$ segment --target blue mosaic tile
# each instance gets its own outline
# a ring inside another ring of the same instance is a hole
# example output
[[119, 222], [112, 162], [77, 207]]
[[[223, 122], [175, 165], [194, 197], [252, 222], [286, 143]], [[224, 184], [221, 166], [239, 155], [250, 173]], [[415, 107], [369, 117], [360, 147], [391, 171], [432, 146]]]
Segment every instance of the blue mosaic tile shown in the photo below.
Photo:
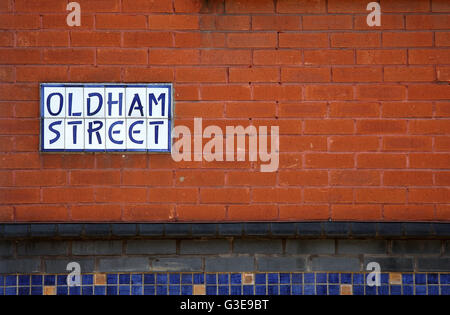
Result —
[[297, 273], [293, 273], [292, 276], [292, 283], [295, 284], [299, 284], [303, 283], [303, 274]]
[[82, 289], [82, 295], [93, 295], [94, 292], [93, 287], [94, 286], [83, 286]]
[[319, 295], [327, 295], [327, 285], [317, 285], [316, 288], [316, 294]]
[[131, 289], [131, 295], [143, 295], [143, 290], [142, 286], [132, 286]]
[[107, 295], [116, 295], [118, 294], [118, 290], [117, 286], [107, 286]]
[[408, 284], [414, 284], [414, 279], [413, 274], [403, 274], [402, 277], [402, 283], [403, 285]]
[[401, 286], [399, 285], [391, 285], [390, 288], [390, 294], [393, 295], [401, 295]]
[[256, 285], [255, 288], [255, 295], [264, 295], [268, 294], [266, 292], [266, 286], [260, 285]]
[[337, 273], [329, 273], [328, 276], [328, 283], [337, 284], [339, 283], [339, 274]]
[[404, 284], [403, 289], [403, 295], [414, 295], [414, 286], [410, 285], [406, 285], [406, 287]]
[[215, 274], [207, 274], [206, 277], [206, 284], [217, 284], [217, 275]]
[[270, 295], [277, 295], [279, 294], [278, 290], [278, 286], [276, 285], [268, 285], [267, 290], [267, 294]]
[[134, 285], [142, 285], [143, 283], [142, 277], [143, 278], [142, 274], [132, 274], [131, 277], [131, 284]]
[[450, 286], [446, 285], [445, 286], [441, 286], [441, 295], [450, 295]]
[[353, 284], [359, 284], [361, 285], [365, 283], [365, 275], [363, 274], [353, 274]]
[[194, 284], [204, 284], [205, 279], [204, 274], [199, 274], [197, 273], [193, 275], [193, 280]]
[[73, 287], [69, 287], [69, 295], [81, 295], [81, 287], [77, 286]]
[[300, 285], [293, 285], [292, 288], [292, 295], [302, 295], [303, 293], [303, 287]]
[[431, 285], [427, 287], [428, 293], [428, 295], [439, 295], [439, 286], [435, 285]]
[[305, 273], [303, 279], [304, 277], [304, 283], [307, 284], [311, 284], [315, 282], [315, 274], [311, 273]]
[[144, 295], [155, 295], [156, 291], [155, 290], [155, 286], [151, 285], [153, 286], [148, 285], [144, 285]]
[[266, 274], [255, 274], [255, 284], [266, 284]]
[[364, 286], [362, 285], [353, 285], [353, 295], [364, 295]]
[[43, 290], [42, 286], [35, 286], [37, 287], [32, 286], [31, 289], [31, 295], [43, 295]]
[[304, 295], [315, 295], [316, 293], [315, 289], [315, 285], [304, 285], [303, 289], [304, 291]]
[[316, 274], [316, 283], [318, 283], [322, 284], [327, 283], [327, 274], [325, 273], [320, 273]]
[[58, 286], [56, 289], [56, 294], [59, 295], [68, 295], [68, 287], [66, 286]]
[[129, 274], [120, 274], [119, 277], [119, 285], [121, 284], [125, 285], [129, 285], [130, 284], [131, 278]]
[[67, 285], [67, 275], [57, 275], [57, 284], [58, 286], [63, 285], [61, 286]]
[[340, 278], [341, 284], [352, 284], [352, 274], [348, 273], [342, 273], [341, 275], [340, 273]]
[[84, 285], [93, 285], [94, 279], [93, 275], [82, 275], [81, 280], [81, 284]]
[[340, 293], [340, 286], [338, 285], [329, 285], [328, 288], [328, 294], [331, 295], [339, 295]]
[[238, 285], [236, 284], [241, 284], [242, 282], [242, 278], [241, 274], [237, 273], [234, 273], [230, 275], [230, 283], [233, 284]]
[[440, 274], [440, 283], [441, 285], [446, 284], [450, 284], [450, 274]]
[[389, 284], [389, 274], [385, 273], [381, 273], [380, 278], [381, 285], [382, 284]]
[[169, 275], [169, 283], [172, 284], [180, 284], [181, 280], [180, 274], [173, 274], [173, 273]]
[[242, 291], [241, 286], [233, 286], [233, 284], [230, 288], [230, 294], [233, 295], [241, 295], [242, 293]]
[[427, 295], [427, 287], [424, 285], [416, 285], [415, 288], [415, 294], [418, 295]]
[[5, 277], [2, 275], [0, 275], [0, 287], [4, 286]]
[[426, 274], [415, 274], [415, 283], [416, 285], [421, 284], [426, 284]]
[[19, 287], [18, 290], [18, 295], [30, 295], [30, 287]]
[[229, 274], [219, 274], [218, 277], [218, 282], [219, 286], [221, 283], [222, 285], [225, 284], [229, 284]]
[[156, 288], [156, 295], [166, 295], [168, 294], [167, 290], [167, 286], [157, 285]]
[[181, 294], [184, 295], [192, 295], [193, 293], [193, 287], [190, 285], [182, 285], [181, 288]]
[[15, 287], [6, 287], [5, 289], [5, 293], [3, 294], [8, 295], [17, 295], [17, 288]]
[[269, 273], [267, 276], [267, 283], [270, 284], [278, 284], [279, 282], [279, 274], [277, 273]]
[[372, 286], [366, 285], [365, 288], [365, 294], [368, 295], [377, 295], [377, 288], [376, 286]]
[[280, 273], [280, 284], [290, 284], [291, 280], [290, 278], [291, 278], [289, 273]]
[[254, 286], [250, 285], [244, 285], [243, 288], [243, 294], [246, 295], [252, 295], [256, 294], [254, 292]]
[[438, 274], [427, 274], [427, 284], [438, 284], [439, 282], [439, 278]]
[[167, 274], [157, 274], [156, 277], [156, 283], [159, 284], [166, 284], [168, 283], [168, 279]]
[[184, 284], [193, 284], [193, 275], [191, 274], [182, 274], [181, 277], [181, 283]]
[[119, 285], [119, 291], [118, 289], [119, 295], [130, 295], [130, 290], [131, 292], [130, 288], [131, 289], [129, 285]]
[[106, 293], [106, 286], [95, 286], [94, 289], [94, 294], [97, 295], [105, 295]]
[[5, 277], [5, 286], [16, 286], [17, 284], [17, 277], [16, 275], [12, 276], [9, 276], [9, 275]]
[[206, 289], [206, 294], [209, 295], [217, 295], [217, 286], [213, 285], [215, 286], [208, 286], [207, 284]]
[[145, 285], [150, 284], [155, 284], [155, 274], [145, 274], [144, 277], [144, 283]]
[[19, 275], [18, 278], [18, 285], [21, 286], [29, 286], [31, 282], [30, 275]]
[[389, 295], [389, 286], [387, 285], [381, 285], [381, 286], [377, 288], [378, 295]]
[[175, 285], [170, 285], [169, 288], [169, 295], [180, 295], [181, 288], [179, 287], [181, 286]]
[[117, 285], [118, 283], [118, 275], [116, 274], [107, 274], [106, 278], [107, 284], [108, 285]]
[[44, 285], [48, 286], [52, 286], [56, 285], [56, 276], [54, 275], [45, 275], [44, 278]]
[[218, 286], [218, 295], [229, 295], [229, 287], [227, 286]]

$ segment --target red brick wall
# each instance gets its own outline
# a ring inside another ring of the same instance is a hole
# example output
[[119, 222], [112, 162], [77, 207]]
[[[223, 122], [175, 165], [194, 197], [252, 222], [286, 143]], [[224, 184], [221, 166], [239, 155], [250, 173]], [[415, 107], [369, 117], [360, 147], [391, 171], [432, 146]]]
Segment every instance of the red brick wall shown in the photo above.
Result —
[[[81, 27], [66, 26], [66, 0], [0, 0], [0, 222], [42, 221], [128, 221], [339, 220], [421, 221], [450, 220], [450, 85], [450, 0], [381, 0], [381, 27], [367, 27], [366, 0], [80, 0], [82, 14]], [[194, 117], [203, 117], [203, 125], [280, 125], [280, 169], [274, 173], [261, 173], [256, 162], [173, 162], [170, 155], [112, 154], [40, 154], [38, 150], [39, 82], [174, 82], [176, 123], [191, 126]]]

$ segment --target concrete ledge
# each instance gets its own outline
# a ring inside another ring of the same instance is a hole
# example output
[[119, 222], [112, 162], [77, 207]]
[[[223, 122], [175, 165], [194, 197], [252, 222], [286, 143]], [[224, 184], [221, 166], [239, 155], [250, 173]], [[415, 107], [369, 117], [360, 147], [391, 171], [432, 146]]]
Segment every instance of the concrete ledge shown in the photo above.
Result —
[[445, 239], [450, 237], [450, 223], [426, 223], [358, 222], [280, 222], [272, 223], [265, 222], [261, 223], [151, 223], [147, 224], [123, 223], [69, 223], [51, 224], [47, 223], [13, 224], [0, 224], [0, 239], [8, 239], [47, 238], [51, 239], [70, 238], [110, 238], [114, 239], [133, 238], [191, 238], [254, 237], [277, 238], [281, 237], [294, 238], [354, 238], [407, 239], [428, 238]]

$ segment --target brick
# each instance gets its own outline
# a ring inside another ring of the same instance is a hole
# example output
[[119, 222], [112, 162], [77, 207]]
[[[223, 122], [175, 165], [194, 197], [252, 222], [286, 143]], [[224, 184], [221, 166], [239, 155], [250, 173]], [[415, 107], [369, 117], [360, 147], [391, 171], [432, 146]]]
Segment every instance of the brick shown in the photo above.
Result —
[[14, 219], [14, 208], [11, 206], [2, 206], [4, 205], [0, 206], [0, 221], [5, 222], [12, 222]]
[[450, 189], [444, 188], [416, 188], [409, 190], [409, 201], [413, 203], [448, 203], [450, 199]]
[[35, 15], [7, 14], [2, 14], [2, 18], [0, 20], [0, 28], [3, 30], [9, 29], [13, 30], [22, 29], [39, 29], [39, 16]]
[[247, 82], [279, 82], [280, 78], [279, 77], [279, 70], [275, 68], [229, 68], [229, 78], [230, 82], [242, 83]]
[[228, 15], [223, 16], [216, 16], [215, 19], [215, 29], [218, 30], [238, 30], [242, 31], [251, 29], [250, 28], [250, 16], [246, 16], [244, 15], [240, 16], [232, 15]]
[[306, 262], [305, 258], [293, 257], [257, 257], [256, 262], [258, 266], [258, 271], [266, 272], [269, 271], [293, 271], [291, 272], [300, 271], [306, 271]]
[[[326, 141], [326, 137], [322, 136], [281, 136], [280, 151], [283, 152], [290, 152], [313, 151], [326, 151], [327, 144]], [[296, 165], [301, 166], [301, 156], [297, 154], [289, 155], [282, 155], [280, 159], [282, 162], [284, 157], [287, 163], [294, 162], [294, 166]]]
[[436, 151], [444, 151], [442, 152], [448, 151], [448, 150], [450, 147], [450, 137], [435, 137], [435, 145]]
[[243, 117], [256, 118], [272, 118], [276, 116], [276, 110], [277, 104], [274, 102], [226, 102], [226, 117], [231, 118], [239, 118]]
[[252, 16], [251, 24], [252, 30], [263, 31], [275, 30], [279, 31], [290, 30], [301, 30], [301, 22], [299, 16], [289, 16], [285, 15], [281, 16], [276, 15], [268, 16], [261, 16], [255, 15], [257, 16]]
[[142, 15], [127, 15], [123, 14], [119, 15], [107, 14], [103, 14], [101, 15], [96, 15], [95, 21], [97, 29], [109, 29], [107, 30], [116, 29], [125, 29], [129, 30], [136, 29], [146, 29], [147, 25], [147, 20], [146, 16]]
[[279, 213], [279, 219], [283, 221], [288, 221], [309, 220], [328, 220], [330, 216], [329, 215], [329, 207], [326, 205], [280, 205]]
[[376, 101], [383, 100], [406, 100], [406, 87], [401, 85], [390, 85], [384, 84], [386, 85], [358, 85], [356, 88], [356, 98], [362, 100], [378, 100]]
[[234, 256], [230, 257], [209, 257], [205, 258], [205, 272], [247, 272], [255, 270], [255, 262], [253, 257], [241, 256]]
[[265, 48], [276, 47], [277, 43], [277, 33], [229, 33], [227, 36], [227, 46], [230, 48]]
[[438, 81], [450, 81], [450, 67], [445, 67], [446, 66], [442, 67], [437, 67], [436, 73], [437, 71], [437, 77]]
[[181, 240], [180, 245], [180, 254], [182, 255], [186, 254], [187, 255], [193, 255], [207, 254], [205, 255], [214, 254], [226, 254], [231, 252], [231, 242], [228, 240], [219, 240], [210, 239], [206, 240]]
[[75, 255], [122, 255], [122, 241], [73, 241], [72, 244], [72, 254]]
[[370, 189], [362, 188], [355, 190], [356, 194], [355, 201], [358, 203], [405, 203], [406, 199], [406, 190], [404, 189], [388, 188], [390, 189], [382, 188], [372, 188]]
[[371, 134], [402, 134], [406, 132], [406, 122], [397, 120], [359, 120], [356, 124], [357, 133], [366, 135]]
[[94, 49], [78, 48], [62, 48], [60, 49], [44, 49], [43, 52], [42, 61], [47, 64], [67, 64], [71, 65], [82, 64], [94, 64], [95, 57], [95, 53]]
[[326, 114], [326, 102], [302, 102], [301, 104], [297, 103], [281, 103], [278, 105], [279, 109], [279, 117], [294, 117], [296, 118], [301, 117], [324, 117]]
[[[367, 23], [367, 15], [354, 16], [354, 29], [357, 30], [397, 30], [404, 29], [404, 17], [401, 15], [386, 15], [386, 14], [381, 17], [382, 21], [380, 26], [369, 26]], [[368, 13], [370, 11], [365, 11]]]
[[[124, 73], [124, 82], [145, 82], [149, 81], [154, 82], [167, 82], [174, 81], [174, 70], [171, 68], [167, 68], [163, 67], [159, 68], [154, 67], [150, 68], [130, 67], [132, 68], [125, 68]], [[120, 70], [119, 72], [119, 81], [120, 79]]]
[[122, 213], [121, 207], [117, 205], [103, 205], [97, 204], [99, 205], [74, 205], [70, 207], [71, 212], [71, 216], [72, 220], [77, 221], [101, 221], [105, 220], [120, 221]]
[[376, 186], [380, 185], [380, 173], [377, 171], [355, 170], [342, 170], [338, 171], [330, 171], [330, 185], [347, 186]]
[[328, 3], [328, 12], [333, 13], [364, 13], [368, 12], [366, 10], [367, 4], [365, 1], [361, 0], [329, 0]]
[[383, 47], [429, 47], [433, 45], [433, 32], [407, 32], [409, 33], [401, 32], [383, 32], [382, 37]]
[[351, 48], [374, 47], [380, 47], [381, 41], [379, 34], [371, 33], [362, 34], [354, 33], [335, 33], [331, 35], [331, 47], [342, 48]]
[[348, 86], [340, 86], [336, 85], [322, 86], [317, 85], [315, 86], [307, 86], [305, 92], [305, 99], [308, 100], [353, 100], [353, 91], [352, 87]]
[[328, 184], [328, 176], [327, 172], [323, 171], [315, 170], [307, 171], [303, 171], [281, 170], [279, 176], [279, 184], [282, 186], [320, 186]]
[[100, 64], [112, 65], [133, 64], [147, 64], [147, 50], [141, 49], [126, 49], [104, 48], [98, 48], [97, 51], [97, 63]]
[[332, 205], [332, 219], [335, 220], [353, 221], [357, 220], [366, 221], [377, 221], [381, 220], [383, 216], [381, 206], [377, 205]]
[[131, 255], [143, 255], [164, 254], [176, 254], [176, 240], [129, 240], [126, 244], [126, 254]]
[[123, 220], [126, 221], [136, 222], [140, 221], [144, 222], [153, 221], [168, 221], [175, 218], [174, 206], [165, 204], [161, 205], [134, 205], [130, 204], [125, 206], [123, 212]]
[[41, 50], [32, 48], [27, 49], [19, 48], [8, 48], [0, 50], [0, 57], [4, 65], [5, 64], [39, 64], [41, 60]]
[[63, 47], [68, 46], [69, 42], [69, 33], [66, 31], [48, 31], [44, 32], [32, 31], [21, 31], [17, 33], [17, 46], [22, 47]]
[[9, 204], [22, 203], [24, 204], [39, 203], [39, 188], [22, 188], [12, 189], [2, 188], [0, 191], [0, 198], [3, 204]]
[[[121, 34], [118, 32], [102, 32], [80, 31], [75, 32], [71, 32], [70, 42], [72, 46], [77, 47], [116, 47], [120, 46], [121, 42]], [[129, 33], [124, 33], [126, 39]], [[150, 37], [152, 36], [146, 35]]]
[[344, 119], [327, 119], [325, 120], [309, 120], [305, 121], [304, 130], [304, 134], [331, 134], [353, 134], [354, 130], [354, 125], [352, 120]]
[[97, 271], [101, 272], [147, 272], [150, 270], [149, 259], [145, 257], [119, 257], [115, 258], [106, 258], [98, 259]]
[[70, 67], [69, 72], [69, 76], [71, 81], [76, 82], [100, 82], [107, 81], [120, 82], [121, 73], [121, 69], [118, 67], [107, 67], [103, 66], [92, 68], [94, 67], [87, 67], [81, 66], [79, 67]]
[[379, 117], [379, 109], [380, 107], [378, 103], [374, 102], [331, 102], [330, 105], [330, 117], [349, 117], [347, 118], [356, 117]]
[[450, 12], [450, 4], [445, 0], [433, 0], [432, 3], [432, 11], [435, 12]]
[[334, 154], [328, 153], [324, 154], [320, 153], [314, 153], [310, 154], [305, 154], [305, 168], [325, 168], [329, 169], [342, 168], [350, 168], [354, 166], [353, 154]]
[[120, 184], [120, 171], [116, 170], [73, 170], [70, 174], [70, 183], [73, 185], [115, 185]]
[[400, 257], [390, 257], [368, 256], [364, 256], [364, 267], [371, 262], [375, 262], [379, 263], [382, 271], [387, 272], [410, 272], [414, 271], [414, 263], [413, 258], [407, 257], [406, 258]]
[[197, 203], [198, 196], [198, 189], [194, 188], [153, 188], [153, 187], [148, 190], [149, 201], [152, 203], [161, 203], [169, 201], [175, 203]]
[[213, 85], [209, 86], [203, 85], [200, 89], [202, 100], [216, 100], [214, 101], [223, 100], [236, 100], [234, 101], [243, 100], [250, 100], [251, 96], [251, 91], [250, 86], [246, 85]]
[[34, 258], [32, 259], [2, 259], [0, 262], [0, 273], [5, 274], [27, 273], [26, 274], [32, 273], [36, 273], [41, 272], [41, 258]]
[[381, 68], [369, 67], [353, 67], [351, 68], [347, 67], [343, 68], [333, 67], [332, 72], [333, 82], [381, 82], [383, 76]]
[[305, 65], [349, 65], [355, 63], [354, 50], [344, 50], [338, 49], [340, 50], [329, 49], [331, 50], [306, 50], [303, 52]]
[[431, 172], [427, 172], [415, 171], [414, 172], [408, 171], [385, 171], [383, 177], [383, 181], [385, 185], [390, 186], [424, 186], [433, 184], [433, 177]]
[[413, 100], [446, 100], [450, 98], [450, 85], [426, 84], [422, 85], [410, 85], [408, 88], [408, 99]]
[[226, 13], [232, 13], [230, 14], [236, 13], [240, 14], [245, 13], [274, 13], [275, 7], [273, 1], [265, 0], [250, 0], [244, 1], [234, 0], [230, 0], [225, 2], [225, 9]]
[[0, 154], [0, 159], [1, 163], [0, 165], [0, 169], [15, 169], [13, 168], [22, 169], [35, 169], [40, 167], [39, 155], [32, 153], [16, 153], [14, 154]]
[[303, 30], [348, 30], [352, 29], [353, 25], [353, 21], [352, 16], [348, 15], [329, 15], [319, 16], [315, 15], [313, 16], [303, 16], [302, 23], [303, 21]]
[[281, 101], [294, 100], [298, 100], [302, 98], [302, 90], [301, 86], [291, 85], [258, 85], [254, 84], [253, 87], [253, 100], [270, 101]]
[[431, 102], [383, 102], [382, 107], [382, 116], [388, 118], [396, 118], [431, 117], [433, 114], [433, 106]]
[[146, 0], [124, 0], [122, 6], [123, 12], [142, 13], [140, 12], [153, 13], [168, 13], [173, 12], [173, 7], [172, 3], [164, 0], [144, 1]]
[[449, 163], [450, 159], [450, 155], [442, 153], [443, 154], [435, 153], [437, 154], [416, 153], [410, 155], [410, 168], [422, 168], [443, 169], [448, 168]]
[[66, 172], [61, 170], [42, 170], [38, 171], [17, 171], [15, 174], [15, 182], [16, 186], [22, 186], [20, 187], [29, 186], [57, 186], [66, 184]]
[[372, 169], [381, 168], [406, 168], [406, 155], [402, 154], [387, 154], [385, 153], [379, 154], [364, 153], [357, 156], [357, 164], [358, 168]]
[[202, 271], [202, 258], [198, 257], [178, 257], [174, 258], [159, 258], [152, 260], [152, 264], [151, 271], [156, 272], [178, 271], [181, 272], [189, 272]]
[[397, 1], [394, 3], [390, 1], [382, 0], [380, 2], [383, 12], [428, 12], [430, 9], [430, 2], [421, 0], [403, 0]]
[[[42, 20], [42, 29], [62, 29], [67, 30], [68, 26], [66, 21], [67, 17], [67, 14], [57, 14], [53, 13], [51, 14], [41, 14]], [[94, 21], [95, 15], [85, 15], [85, 13], [82, 17], [82, 21], [81, 25], [76, 27], [78, 31], [79, 30], [94, 30]], [[30, 17], [27, 14], [26, 17]], [[40, 16], [36, 16], [37, 18]], [[35, 27], [38, 28], [40, 27]]]
[[408, 53], [408, 59], [410, 64], [445, 64], [450, 57], [450, 49], [410, 49]]
[[290, 13], [288, 14], [297, 13], [324, 13], [326, 10], [326, 1], [324, 0], [313, 1], [309, 0], [281, 0], [277, 2], [276, 11], [279, 13]]
[[199, 20], [198, 16], [192, 15], [184, 15], [179, 14], [175, 15], [153, 15], [149, 17], [148, 22], [148, 28], [151, 30], [195, 30], [199, 28]]
[[251, 60], [251, 52], [247, 50], [233, 50], [227, 51], [215, 49], [209, 49], [207, 50], [202, 50], [200, 57], [201, 64], [210, 65], [238, 65], [240, 64], [245, 65], [250, 64]]
[[438, 172], [440, 173], [435, 173], [435, 179], [436, 185], [449, 186], [450, 180], [450, 173], [448, 172]]
[[326, 68], [282, 68], [281, 73], [281, 81], [284, 82], [330, 82], [330, 69]]
[[179, 32], [174, 33], [175, 37], [175, 47], [184, 48], [226, 48], [226, 33], [214, 33], [210, 32], [204, 33], [199, 33], [185, 32], [183, 33]]
[[18, 12], [56, 12], [65, 11], [66, 9], [66, 4], [56, 0], [37, 0], [32, 3], [27, 2], [29, 1], [23, 0], [17, 0], [15, 3], [15, 10]]
[[440, 254], [441, 250], [441, 241], [437, 240], [394, 240], [392, 243], [392, 250], [393, 254], [418, 254], [422, 255], [431, 254]]
[[176, 68], [176, 78], [178, 82], [194, 83], [198, 82], [219, 83], [223, 82], [223, 83], [227, 81], [227, 72], [225, 68], [201, 68], [192, 67], [188, 68]]
[[302, 201], [302, 194], [300, 188], [252, 188], [252, 201], [258, 203], [298, 203]]
[[276, 182], [276, 174], [270, 173], [250, 172], [252, 173], [246, 172], [234, 171], [236, 172], [229, 172], [227, 175], [227, 185], [232, 186], [274, 186]]
[[223, 171], [210, 171], [188, 170], [179, 170], [175, 172], [176, 181], [176, 185], [179, 186], [224, 186], [224, 180], [225, 176]]
[[68, 243], [60, 241], [22, 241], [17, 244], [17, 254], [22, 256], [44, 256], [63, 255], [67, 255], [68, 251]]
[[321, 33], [279, 33], [279, 47], [282, 48], [324, 48], [329, 47], [328, 38], [327, 34]]
[[340, 254], [357, 254], [355, 255], [364, 254], [386, 254], [387, 250], [388, 242], [383, 240], [337, 240], [337, 252]]
[[[25, 222], [52, 221], [64, 221], [69, 219], [68, 212], [66, 206], [52, 205], [16, 205], [15, 217], [17, 221]], [[23, 201], [19, 203], [24, 203]]]
[[432, 151], [432, 138], [430, 137], [413, 136], [403, 137], [404, 136], [399, 137], [383, 137], [383, 150], [386, 151]]
[[49, 80], [60, 81], [67, 80], [68, 76], [68, 67], [62, 66], [22, 66], [16, 68], [16, 78], [18, 82], [39, 82], [43, 80]]
[[286, 254], [301, 255], [329, 254], [335, 254], [335, 240], [286, 240]]
[[113, 202], [136, 203], [147, 202], [147, 189], [145, 188], [122, 187], [120, 188], [101, 187], [95, 189], [95, 202]]
[[450, 32], [436, 32], [435, 35], [435, 45], [438, 47], [446, 47], [450, 46]]
[[[255, 50], [253, 53], [253, 63], [256, 65], [282, 65], [287, 64], [294, 65], [298, 65], [302, 64], [302, 58], [300, 52], [296, 50]], [[250, 59], [249, 61], [242, 63], [245, 64], [250, 63]], [[228, 52], [232, 54], [234, 52]]]
[[342, 188], [304, 188], [304, 199], [306, 203], [344, 203], [353, 201], [353, 193], [352, 189]]
[[247, 221], [251, 220], [260, 221], [276, 220], [278, 217], [278, 207], [271, 205], [231, 205], [228, 209], [227, 215], [227, 219], [231, 221]]
[[187, 64], [191, 65], [194, 64], [198, 64], [199, 60], [199, 50], [189, 49], [170, 50], [166, 49], [151, 49], [149, 53], [149, 64], [156, 65], [168, 65], [177, 64], [182, 65]]
[[[0, 71], [0, 82], [7, 82], [11, 83], [14, 82], [15, 72], [15, 71], [13, 67], [8, 67], [4, 66]], [[7, 104], [3, 105], [1, 110], [2, 116], [7, 117], [9, 117], [3, 113], [5, 113], [5, 109], [6, 105]], [[11, 116], [13, 115], [8, 115]]]
[[398, 49], [390, 49], [392, 50], [384, 49], [379, 50], [356, 50], [356, 56], [357, 64], [375, 64], [379, 65], [384, 64], [388, 65], [395, 64], [406, 64], [407, 59], [406, 50]]
[[438, 29], [448, 30], [450, 27], [450, 22], [448, 18], [444, 15], [406, 15], [406, 29], [416, 30], [418, 29], [423, 30]]
[[353, 271], [355, 272], [360, 271], [361, 267], [360, 266], [361, 262], [360, 262], [359, 258], [351, 257], [328, 257], [320, 256], [318, 257], [313, 257], [311, 261], [311, 267], [312, 271], [342, 271], [349, 272]]

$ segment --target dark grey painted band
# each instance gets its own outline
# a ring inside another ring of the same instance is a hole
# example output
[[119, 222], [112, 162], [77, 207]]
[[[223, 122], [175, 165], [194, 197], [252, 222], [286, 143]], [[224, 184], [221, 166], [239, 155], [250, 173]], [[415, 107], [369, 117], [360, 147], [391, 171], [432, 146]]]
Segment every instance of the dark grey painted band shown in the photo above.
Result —
[[227, 237], [237, 237], [248, 236], [257, 237], [320, 238], [442, 238], [450, 238], [450, 223], [402, 223], [380, 222], [285, 222], [269, 223], [262, 223], [69, 223], [53, 224], [41, 223], [19, 224], [0, 224], [0, 239], [47, 238], [125, 238], [129, 237], [162, 238]]

